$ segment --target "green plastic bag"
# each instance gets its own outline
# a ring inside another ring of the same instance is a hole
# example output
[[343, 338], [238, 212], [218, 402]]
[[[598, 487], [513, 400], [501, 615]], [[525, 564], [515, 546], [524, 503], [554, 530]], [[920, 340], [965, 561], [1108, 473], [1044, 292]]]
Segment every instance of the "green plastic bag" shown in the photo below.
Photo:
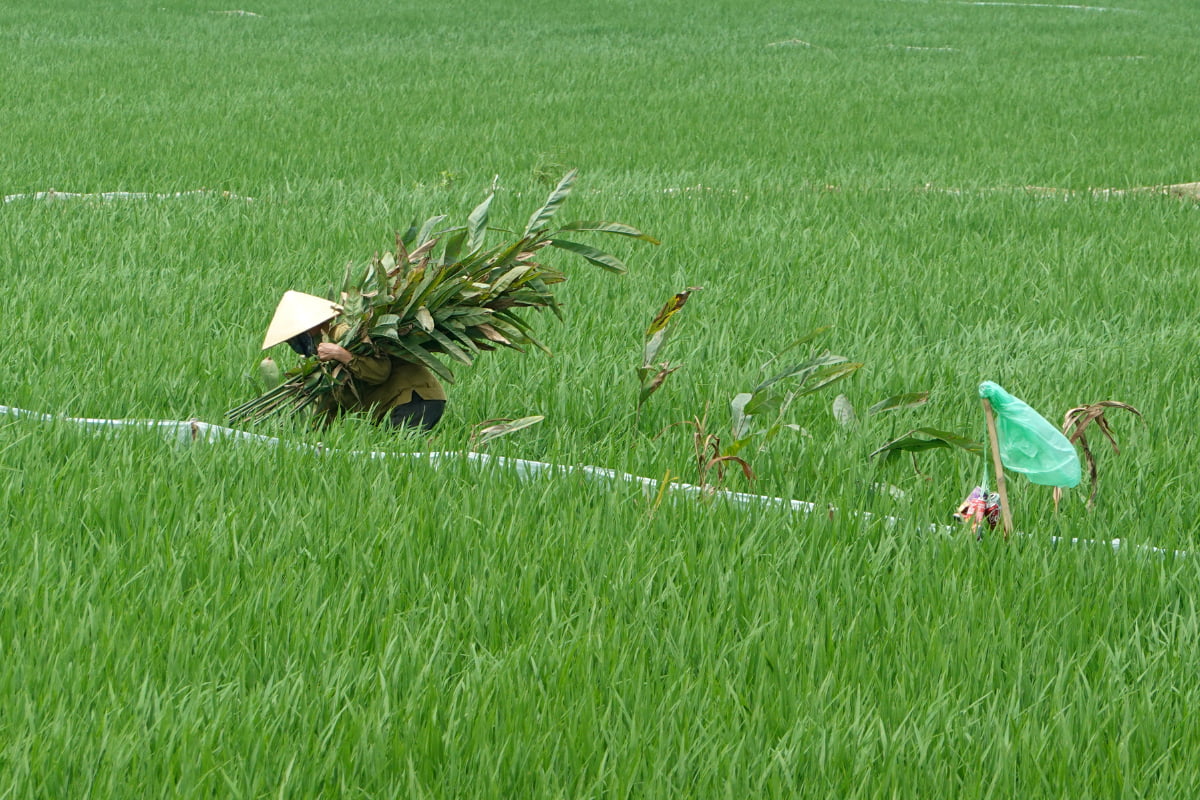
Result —
[[1080, 461], [1075, 448], [1063, 434], [1024, 402], [1010, 394], [993, 381], [980, 383], [979, 396], [989, 401], [995, 414], [998, 444], [1001, 460], [1004, 467], [1026, 475], [1032, 483], [1069, 488], [1077, 486], [1082, 478]]

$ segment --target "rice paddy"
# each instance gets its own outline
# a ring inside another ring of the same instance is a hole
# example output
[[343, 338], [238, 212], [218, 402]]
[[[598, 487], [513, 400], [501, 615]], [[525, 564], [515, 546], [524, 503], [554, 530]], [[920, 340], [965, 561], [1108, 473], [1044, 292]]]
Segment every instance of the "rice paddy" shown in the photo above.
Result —
[[[93, 430], [26, 417], [0, 416], [0, 490], [7, 545], [0, 563], [0, 797], [1189, 797], [1200, 783], [1200, 740], [1188, 719], [1200, 696], [1196, 557], [1151, 554], [1135, 545], [1200, 552], [1189, 478], [1200, 459], [1194, 428], [1200, 202], [1186, 191], [1152, 189], [1200, 181], [1194, 7], [1176, 0], [1125, 0], [1111, 7], [1042, 3], [897, 2], [406, 5], [384, 2], [95, 4], [14, 0], [1, 7], [0, 260], [5, 272], [2, 405], [60, 416], [222, 422], [225, 411], [257, 394], [258, 344], [284, 289], [325, 294], [417, 217], [465, 214], [494, 189], [492, 224], [516, 229], [570, 167], [581, 175], [561, 219], [613, 219], [637, 225], [663, 244], [603, 243], [631, 267], [619, 277], [564, 258], [563, 320], [534, 319], [553, 355], [494, 352], [456, 373], [446, 417], [429, 439], [398, 435], [353, 417], [323, 431], [285, 420], [252, 427], [295, 446], [173, 440], [152, 429]], [[867, 455], [909, 429], [928, 426], [984, 439], [976, 386], [994, 379], [1057, 424], [1070, 407], [1111, 398], [1137, 406], [1145, 418], [1111, 415], [1120, 454], [1093, 435], [1101, 488], [1091, 512], [1075, 489], [1055, 516], [1048, 489], [1009, 478], [1019, 536], [1009, 541], [938, 528], [981, 477], [982, 461], [948, 449], [885, 462]], [[826, 324], [818, 344], [865, 366], [850, 378], [792, 403], [778, 437], [742, 452], [757, 478], [730, 469], [725, 488], [838, 508], [828, 515], [665, 493], [573, 472], [532, 476], [467, 460], [479, 422], [538, 415], [545, 421], [486, 445], [495, 454], [698, 483], [690, 419], [729, 443], [730, 400], [761, 382], [791, 341]], [[694, 285], [662, 356], [683, 366], [636, 412], [644, 328], [670, 295]], [[924, 390], [931, 398], [918, 408], [868, 415], [879, 399]], [[1051, 538], [1120, 539], [1132, 547], [1072, 546]], [[838, 393], [856, 410], [852, 421], [831, 411]], [[366, 459], [350, 451], [397, 451], [397, 458]]]

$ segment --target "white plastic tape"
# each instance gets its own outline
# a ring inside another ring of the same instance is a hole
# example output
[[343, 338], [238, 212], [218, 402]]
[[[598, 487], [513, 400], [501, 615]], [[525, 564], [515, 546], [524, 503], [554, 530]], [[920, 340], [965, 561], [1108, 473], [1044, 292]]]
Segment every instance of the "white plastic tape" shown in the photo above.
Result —
[[193, 196], [216, 196], [224, 199], [254, 201], [251, 197], [242, 196], [226, 191], [202, 189], [171, 193], [129, 192], [122, 191], [112, 192], [82, 193], [62, 192], [51, 189], [47, 191], [4, 196], [4, 203], [11, 203], [21, 201], [97, 200], [108, 202], [120, 200], [154, 200], [177, 199]]
[[[410, 452], [339, 450], [299, 443], [200, 421], [132, 420], [62, 417], [0, 405], [0, 415], [29, 418], [44, 422], [68, 423], [95, 430], [133, 427], [158, 431], [181, 442], [209, 442], [226, 439], [286, 447], [316, 454], [337, 453], [369, 458], [422, 458], [434, 463], [442, 459], [461, 459], [508, 468], [521, 478], [529, 478], [549, 472], [562, 474], [579, 473], [595, 479], [639, 484], [649, 493], [668, 492], [690, 496], [702, 496], [719, 498], [740, 506], [778, 507], [801, 513], [826, 512], [831, 515], [841, 512], [862, 520], [877, 520], [889, 525], [902, 524], [900, 518], [863, 511], [838, 512], [834, 506], [821, 506], [813, 502], [709, 488], [671, 481], [664, 491], [660, 480], [590, 465], [565, 465], [494, 455], [476, 451], [453, 452]], [[1052, 543], [1107, 545], [1118, 551], [1122, 545], [1121, 539], [1098, 540], [1050, 536]], [[1136, 545], [1135, 550], [1161, 555], [1187, 556], [1187, 551], [1165, 549], [1148, 545]], [[933, 533], [956, 534], [959, 528], [931, 523], [923, 529]]]

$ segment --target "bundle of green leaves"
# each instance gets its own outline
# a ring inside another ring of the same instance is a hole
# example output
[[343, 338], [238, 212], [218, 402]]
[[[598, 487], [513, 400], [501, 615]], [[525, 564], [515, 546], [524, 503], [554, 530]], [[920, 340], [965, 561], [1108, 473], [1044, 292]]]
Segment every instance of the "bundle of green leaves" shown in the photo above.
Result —
[[[565, 280], [565, 274], [534, 259], [547, 246], [572, 253], [605, 270], [624, 274], [626, 266], [611, 254], [561, 236], [566, 233], [597, 232], [626, 236], [657, 244], [657, 240], [626, 224], [579, 220], [552, 229], [551, 221], [573, 188], [576, 173], [573, 169], [563, 177], [544, 204], [533, 214], [520, 237], [489, 248], [485, 245], [492, 194], [471, 212], [465, 225], [439, 228], [448, 217], [439, 214], [397, 236], [395, 251], [375, 256], [356, 277], [354, 265], [348, 265], [339, 303], [342, 309], [325, 336], [355, 354], [388, 356], [425, 366], [449, 383], [455, 378], [441, 357], [469, 365], [479, 353], [505, 347], [523, 351], [528, 344], [548, 352], [522, 315], [524, 309], [549, 309], [561, 319], [561, 310], [550, 287]], [[282, 413], [298, 414], [350, 379], [344, 365], [308, 358], [286, 373], [283, 382], [265, 394], [227, 412], [230, 421], [260, 420]]]

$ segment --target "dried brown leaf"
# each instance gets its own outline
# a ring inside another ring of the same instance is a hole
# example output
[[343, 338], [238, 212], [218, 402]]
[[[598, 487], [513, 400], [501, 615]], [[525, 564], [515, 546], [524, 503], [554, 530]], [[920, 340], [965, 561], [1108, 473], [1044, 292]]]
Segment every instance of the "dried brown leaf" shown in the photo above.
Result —
[[427, 241], [415, 250], [408, 254], [408, 259], [409, 263], [415, 264], [429, 254], [438, 243], [438, 239], [434, 238]]
[[[1131, 412], [1141, 418], [1141, 412], [1131, 405], [1117, 401], [1106, 400], [1095, 403], [1073, 407], [1065, 413], [1062, 429], [1070, 441], [1079, 445], [1088, 465], [1091, 489], [1087, 503], [1089, 509], [1093, 508], [1098, 489], [1098, 475], [1096, 462], [1085, 433], [1088, 426], [1094, 422], [1108, 440], [1115, 454], [1120, 452], [1110, 424], [1105, 414], [1106, 409], [1117, 408]], [[1057, 511], [1058, 496], [1055, 496], [1055, 506]]]
[[738, 464], [742, 469], [744, 475], [748, 480], [752, 481], [757, 478], [748, 463], [741, 457], [730, 455], [718, 456], [711, 459], [706, 466], [706, 470], [715, 466], [718, 468], [719, 478], [723, 479], [723, 465], [728, 462], [733, 462]]
[[487, 339], [500, 344], [511, 345], [511, 341], [489, 324], [483, 322], [475, 327], [482, 332]]

